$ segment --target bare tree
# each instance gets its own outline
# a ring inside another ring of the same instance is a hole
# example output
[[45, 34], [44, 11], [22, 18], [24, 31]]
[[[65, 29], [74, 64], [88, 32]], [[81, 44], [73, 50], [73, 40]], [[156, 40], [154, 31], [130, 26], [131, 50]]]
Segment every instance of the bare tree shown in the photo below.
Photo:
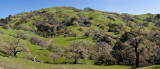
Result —
[[62, 49], [57, 45], [52, 44], [48, 46], [48, 51], [49, 49], [52, 53], [50, 55], [52, 58], [55, 65], [56, 61], [56, 60], [59, 56], [60, 58], [60, 54], [62, 51]]
[[4, 46], [3, 47], [4, 50], [10, 54], [13, 53], [13, 56], [16, 57], [17, 57], [17, 53], [20, 52], [27, 52], [27, 47], [24, 43], [19, 40], [21, 39], [15, 39], [17, 40], [8, 41], [6, 45]]
[[27, 36], [24, 32], [20, 31], [19, 31], [15, 34], [17, 34], [17, 38], [24, 39], [24, 40], [27, 39]]
[[98, 65], [104, 64], [105, 65], [115, 64], [116, 60], [114, 59], [110, 53], [112, 50], [111, 46], [107, 43], [103, 42], [100, 42], [96, 43], [96, 45], [95, 49], [96, 53], [95, 51], [96, 57], [94, 57], [95, 64]]
[[[70, 48], [64, 51], [67, 52], [68, 55], [70, 55], [69, 59], [74, 59], [74, 64], [77, 64], [78, 60], [79, 59], [83, 59], [86, 65], [86, 60], [87, 60], [90, 52], [91, 46], [92, 48], [92, 43], [89, 41], [85, 40], [82, 40], [78, 41], [73, 41], [71, 45], [71, 48]], [[68, 57], [68, 56], [67, 55], [67, 57]]]

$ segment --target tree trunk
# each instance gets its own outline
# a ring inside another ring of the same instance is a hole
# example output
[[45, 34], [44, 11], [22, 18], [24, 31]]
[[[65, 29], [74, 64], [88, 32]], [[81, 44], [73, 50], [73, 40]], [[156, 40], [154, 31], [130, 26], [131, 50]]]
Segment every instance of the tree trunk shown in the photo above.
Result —
[[56, 64], [56, 60], [54, 59], [53, 58], [54, 64]]
[[16, 56], [17, 52], [14, 52], [14, 57], [18, 57]]
[[135, 48], [136, 60], [136, 68], [140, 67], [139, 66], [139, 54], [137, 50], [138, 50], [137, 45]]
[[77, 60], [79, 59], [75, 59], [74, 64], [77, 64]]
[[136, 60], [136, 68], [140, 67], [139, 66], [139, 55], [138, 53]]
[[87, 65], [85, 58], [84, 60], [84, 64]]

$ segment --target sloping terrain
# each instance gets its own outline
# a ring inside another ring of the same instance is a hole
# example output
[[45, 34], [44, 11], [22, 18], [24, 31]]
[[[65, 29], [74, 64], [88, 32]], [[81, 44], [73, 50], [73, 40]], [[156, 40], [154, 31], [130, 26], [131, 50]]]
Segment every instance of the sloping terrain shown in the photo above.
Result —
[[[131, 67], [127, 66], [120, 66], [116, 65], [110, 66], [103, 66], [89, 65], [63, 65], [65, 64], [59, 65], [54, 65], [39, 63], [23, 59], [16, 58], [10, 57], [1, 57], [0, 55], [0, 60], [1, 58], [0, 63], [0, 69], [127, 69]], [[160, 67], [158, 66], [151, 66], [147, 67], [137, 68], [138, 69], [159, 69]]]
[[86, 65], [63, 65], [65, 64], [61, 65], [55, 65], [47, 64], [39, 63], [23, 59], [16, 58], [10, 57], [1, 57], [0, 55], [0, 69], [127, 69], [131, 67], [123, 66], [117, 66], [119, 65], [113, 66], [100, 66]]
[[[158, 14], [149, 14], [137, 15], [125, 14], [127, 13], [120, 14], [112, 12], [107, 12], [95, 10], [91, 8], [86, 8], [83, 10], [78, 9], [71, 7], [50, 7], [52, 8], [47, 8], [35, 11], [20, 13], [16, 15], [12, 16], [11, 15], [6, 18], [2, 19], [0, 19], [0, 40], [5, 43], [6, 42], [10, 40], [12, 41], [17, 39], [20, 38], [17, 34], [19, 32], [23, 32], [22, 35], [25, 34], [25, 39], [21, 38], [21, 40], [20, 41], [24, 43], [27, 47], [27, 52], [21, 52], [17, 53], [17, 57], [19, 58], [23, 58], [24, 62], [24, 66], [23, 64], [22, 67], [28, 69], [28, 65], [36, 69], [38, 68], [39, 69], [39, 66], [45, 66], [41, 68], [43, 69], [46, 67], [52, 68], [53, 67], [56, 69], [61, 69], [67, 67], [69, 69], [74, 69], [78, 67], [83, 67], [78, 69], [86, 69], [90, 68], [101, 69], [107, 68], [110, 69], [109, 67], [117, 69], [118, 68], [119, 69], [121, 66], [93, 66], [91, 65], [95, 64], [93, 60], [89, 59], [88, 61], [87, 59], [87, 66], [75, 65], [48, 65], [39, 63], [36, 63], [27, 60], [31, 60], [34, 61], [35, 56], [36, 57], [36, 61], [39, 62], [46, 63], [50, 63], [50, 64], [54, 63], [53, 55], [51, 56], [52, 52], [47, 48], [48, 46], [46, 45], [54, 44], [59, 46], [63, 51], [63, 53], [59, 54], [57, 54], [61, 56], [56, 59], [58, 64], [70, 63], [75, 61], [72, 59], [65, 60], [67, 59], [64, 56], [65, 54], [63, 49], [70, 48], [73, 41], [86, 40], [90, 41], [93, 45], [94, 46], [99, 42], [106, 42], [112, 49], [116, 44], [116, 43], [121, 37], [125, 32], [129, 32], [131, 28], [135, 27], [134, 26], [143, 28], [147, 31], [152, 31], [157, 32], [156, 37], [157, 41], [160, 41], [160, 34], [159, 36], [160, 30], [160, 15]], [[20, 64], [18, 62], [14, 62], [15, 60], [19, 61], [23, 63], [20, 59], [12, 58], [6, 58], [9, 56], [13, 56], [13, 54], [7, 54], [3, 52], [0, 55], [1, 56], [8, 56], [6, 57], [0, 57], [0, 61], [7, 61], [3, 63], [0, 63], [1, 67], [13, 67], [14, 69], [14, 63], [18, 64], [17, 68], [21, 68]], [[41, 41], [40, 44], [32, 42], [31, 40], [33, 37], [36, 38]], [[84, 63], [82, 59], [82, 57], [79, 61], [80, 64]], [[13, 64], [7, 64], [11, 61], [9, 60], [13, 60]], [[128, 68], [128, 67], [123, 66], [125, 67], [121, 69]], [[27, 62], [29, 63], [25, 63], [25, 61]]]

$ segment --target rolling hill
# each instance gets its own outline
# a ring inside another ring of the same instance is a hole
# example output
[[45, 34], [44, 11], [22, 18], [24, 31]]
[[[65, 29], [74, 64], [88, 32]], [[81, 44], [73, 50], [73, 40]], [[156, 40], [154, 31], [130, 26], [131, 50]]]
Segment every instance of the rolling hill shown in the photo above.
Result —
[[[48, 49], [46, 49], [46, 45], [53, 44], [57, 45], [62, 49], [70, 48], [70, 44], [71, 45], [73, 41], [86, 40], [90, 41], [93, 45], [96, 45], [96, 43], [102, 41], [106, 41], [113, 49], [116, 44], [116, 43], [126, 31], [130, 31], [132, 27], [136, 26], [139, 27], [146, 29], [146, 31], [156, 31], [156, 32], [160, 33], [160, 15], [158, 14], [151, 14], [133, 15], [125, 13], [121, 14], [113, 12], [107, 12], [103, 11], [95, 10], [91, 8], [86, 8], [83, 10], [78, 9], [71, 7], [50, 7], [52, 8], [47, 8], [34, 11], [21, 13], [14, 15], [10, 15], [4, 19], [0, 19], [0, 38], [4, 43], [10, 40], [11, 41], [20, 38], [22, 39], [20, 41], [24, 43], [27, 47], [28, 52], [21, 52], [17, 53], [17, 58], [11, 58], [8, 56], [13, 56], [13, 54], [7, 54], [3, 52], [0, 55], [1, 56], [0, 59], [2, 62], [0, 65], [6, 67], [6, 68], [15, 66], [14, 65], [14, 62], [17, 63], [16, 67], [21, 67], [18, 61], [23, 65], [22, 67], [27, 69], [28, 67], [29, 66], [33, 63], [33, 68], [39, 69], [39, 66], [43, 65], [45, 69], [45, 67], [51, 67], [49, 68], [55, 67], [55, 69], [61, 69], [64, 67], [66, 67], [70, 69], [79, 69], [75, 67], [81, 67], [81, 65], [48, 65], [53, 63], [54, 63], [53, 58], [50, 56], [52, 52]], [[66, 59], [63, 54], [62, 57], [60, 57], [56, 59], [58, 64], [63, 64], [66, 62], [73, 62], [73, 59], [66, 60]], [[41, 41], [40, 44], [36, 43], [35, 44], [30, 40], [34, 37]], [[87, 60], [88, 67], [93, 67], [94, 61], [90, 59], [91, 60]], [[26, 37], [23, 39], [16, 34], [19, 32], [24, 33]], [[27, 60], [32, 60], [33, 61], [36, 56], [37, 55], [36, 61], [40, 62], [42, 63], [36, 63]], [[103, 67], [95, 66], [95, 69], [105, 69]], [[103, 36], [107, 36], [109, 40], [105, 40]], [[81, 58], [79, 61], [80, 64], [84, 62]], [[115, 68], [116, 69], [120, 67], [118, 66], [114, 66], [113, 67], [113, 69]], [[159, 33], [155, 38], [160, 38], [160, 37]], [[84, 68], [79, 68], [82, 69], [89, 69], [84, 66]], [[112, 66], [108, 66], [105, 68], [107, 68], [111, 67], [112, 67]], [[44, 63], [50, 63], [47, 65], [48, 64], [41, 64]], [[11, 61], [14, 60], [12, 61], [10, 66], [10, 59]], [[19, 59], [19, 58], [23, 58], [24, 59]], [[128, 68], [129, 67], [124, 67], [124, 68]], [[13, 66], [12, 65], [13, 62]]]

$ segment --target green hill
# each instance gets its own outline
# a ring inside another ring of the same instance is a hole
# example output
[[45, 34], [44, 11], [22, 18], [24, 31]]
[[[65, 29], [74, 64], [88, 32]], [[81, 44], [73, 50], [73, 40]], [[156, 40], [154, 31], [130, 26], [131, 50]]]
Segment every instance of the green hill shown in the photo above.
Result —
[[[69, 64], [75, 61], [72, 59], [67, 59], [66, 61], [65, 53], [64, 49], [71, 48], [71, 44], [75, 41], [85, 40], [90, 42], [95, 46], [96, 46], [98, 42], [106, 42], [112, 48], [114, 48], [121, 37], [125, 32], [130, 32], [131, 28], [135, 27], [134, 26], [143, 28], [147, 31], [152, 31], [157, 32], [156, 36], [157, 42], [159, 41], [160, 35], [157, 33], [160, 33], [160, 15], [158, 14], [151, 14], [133, 15], [124, 13], [122, 14], [117, 13], [113, 12], [107, 12], [91, 9], [93, 8], [86, 8], [83, 10], [78, 9], [71, 7], [50, 7], [52, 8], [47, 8], [35, 11], [21, 13], [11, 16], [11, 15], [3, 19], [0, 19], [0, 39], [3, 43], [0, 43], [0, 48], [3, 44], [7, 44], [8, 41], [13, 41], [18, 39], [18, 38], [22, 39], [19, 41], [25, 44], [27, 48], [27, 52], [18, 52], [17, 55], [18, 58], [14, 58], [10, 58], [9, 56], [13, 56], [13, 53], [0, 50], [1, 51], [0, 56], [6, 56], [4, 57], [0, 57], [0, 59], [2, 62], [0, 65], [6, 67], [10, 67], [14, 68], [14, 63], [17, 63], [16, 67], [20, 67], [21, 63], [23, 64], [22, 68], [24, 68], [28, 69], [30, 65], [34, 68], [39, 69], [39, 66], [45, 66], [41, 68], [43, 69], [46, 67], [52, 68], [53, 67], [56, 69], [63, 69], [61, 68], [66, 67], [69, 69], [78, 69], [77, 67], [83, 67], [79, 69], [84, 69], [93, 68], [94, 66], [91, 65], [95, 64], [95, 62], [92, 57], [94, 57], [92, 55], [87, 57], [89, 58], [90, 57], [90, 59], [86, 61], [88, 65], [87, 66], [75, 65], [50, 65], [38, 63], [36, 63], [27, 60], [30, 60], [34, 61], [34, 59], [37, 55], [36, 61], [39, 62], [52, 64], [54, 62], [52, 51], [48, 47], [53, 44], [56, 45], [62, 49], [62, 53], [58, 54], [55, 54], [61, 56], [56, 59], [58, 64], [65, 64], [65, 63]], [[81, 57], [78, 62], [79, 64], [83, 64], [84, 62], [82, 57]], [[105, 67], [105, 66], [100, 66], [102, 67], [96, 66], [95, 67], [95, 69], [104, 69]], [[119, 66], [106, 66], [107, 67], [106, 68], [112, 67], [116, 69], [118, 68], [119, 69]], [[9, 64], [11, 59], [12, 63], [7, 66], [8, 62]], [[36, 41], [41, 41], [39, 42], [31, 42], [35, 40]], [[35, 38], [32, 40], [33, 36]], [[22, 60], [20, 59], [19, 58], [23, 58]], [[60, 48], [56, 48], [57, 50]], [[20, 61], [20, 63], [17, 62]], [[74, 54], [69, 54], [72, 55]], [[12, 65], [13, 62], [13, 67]]]

